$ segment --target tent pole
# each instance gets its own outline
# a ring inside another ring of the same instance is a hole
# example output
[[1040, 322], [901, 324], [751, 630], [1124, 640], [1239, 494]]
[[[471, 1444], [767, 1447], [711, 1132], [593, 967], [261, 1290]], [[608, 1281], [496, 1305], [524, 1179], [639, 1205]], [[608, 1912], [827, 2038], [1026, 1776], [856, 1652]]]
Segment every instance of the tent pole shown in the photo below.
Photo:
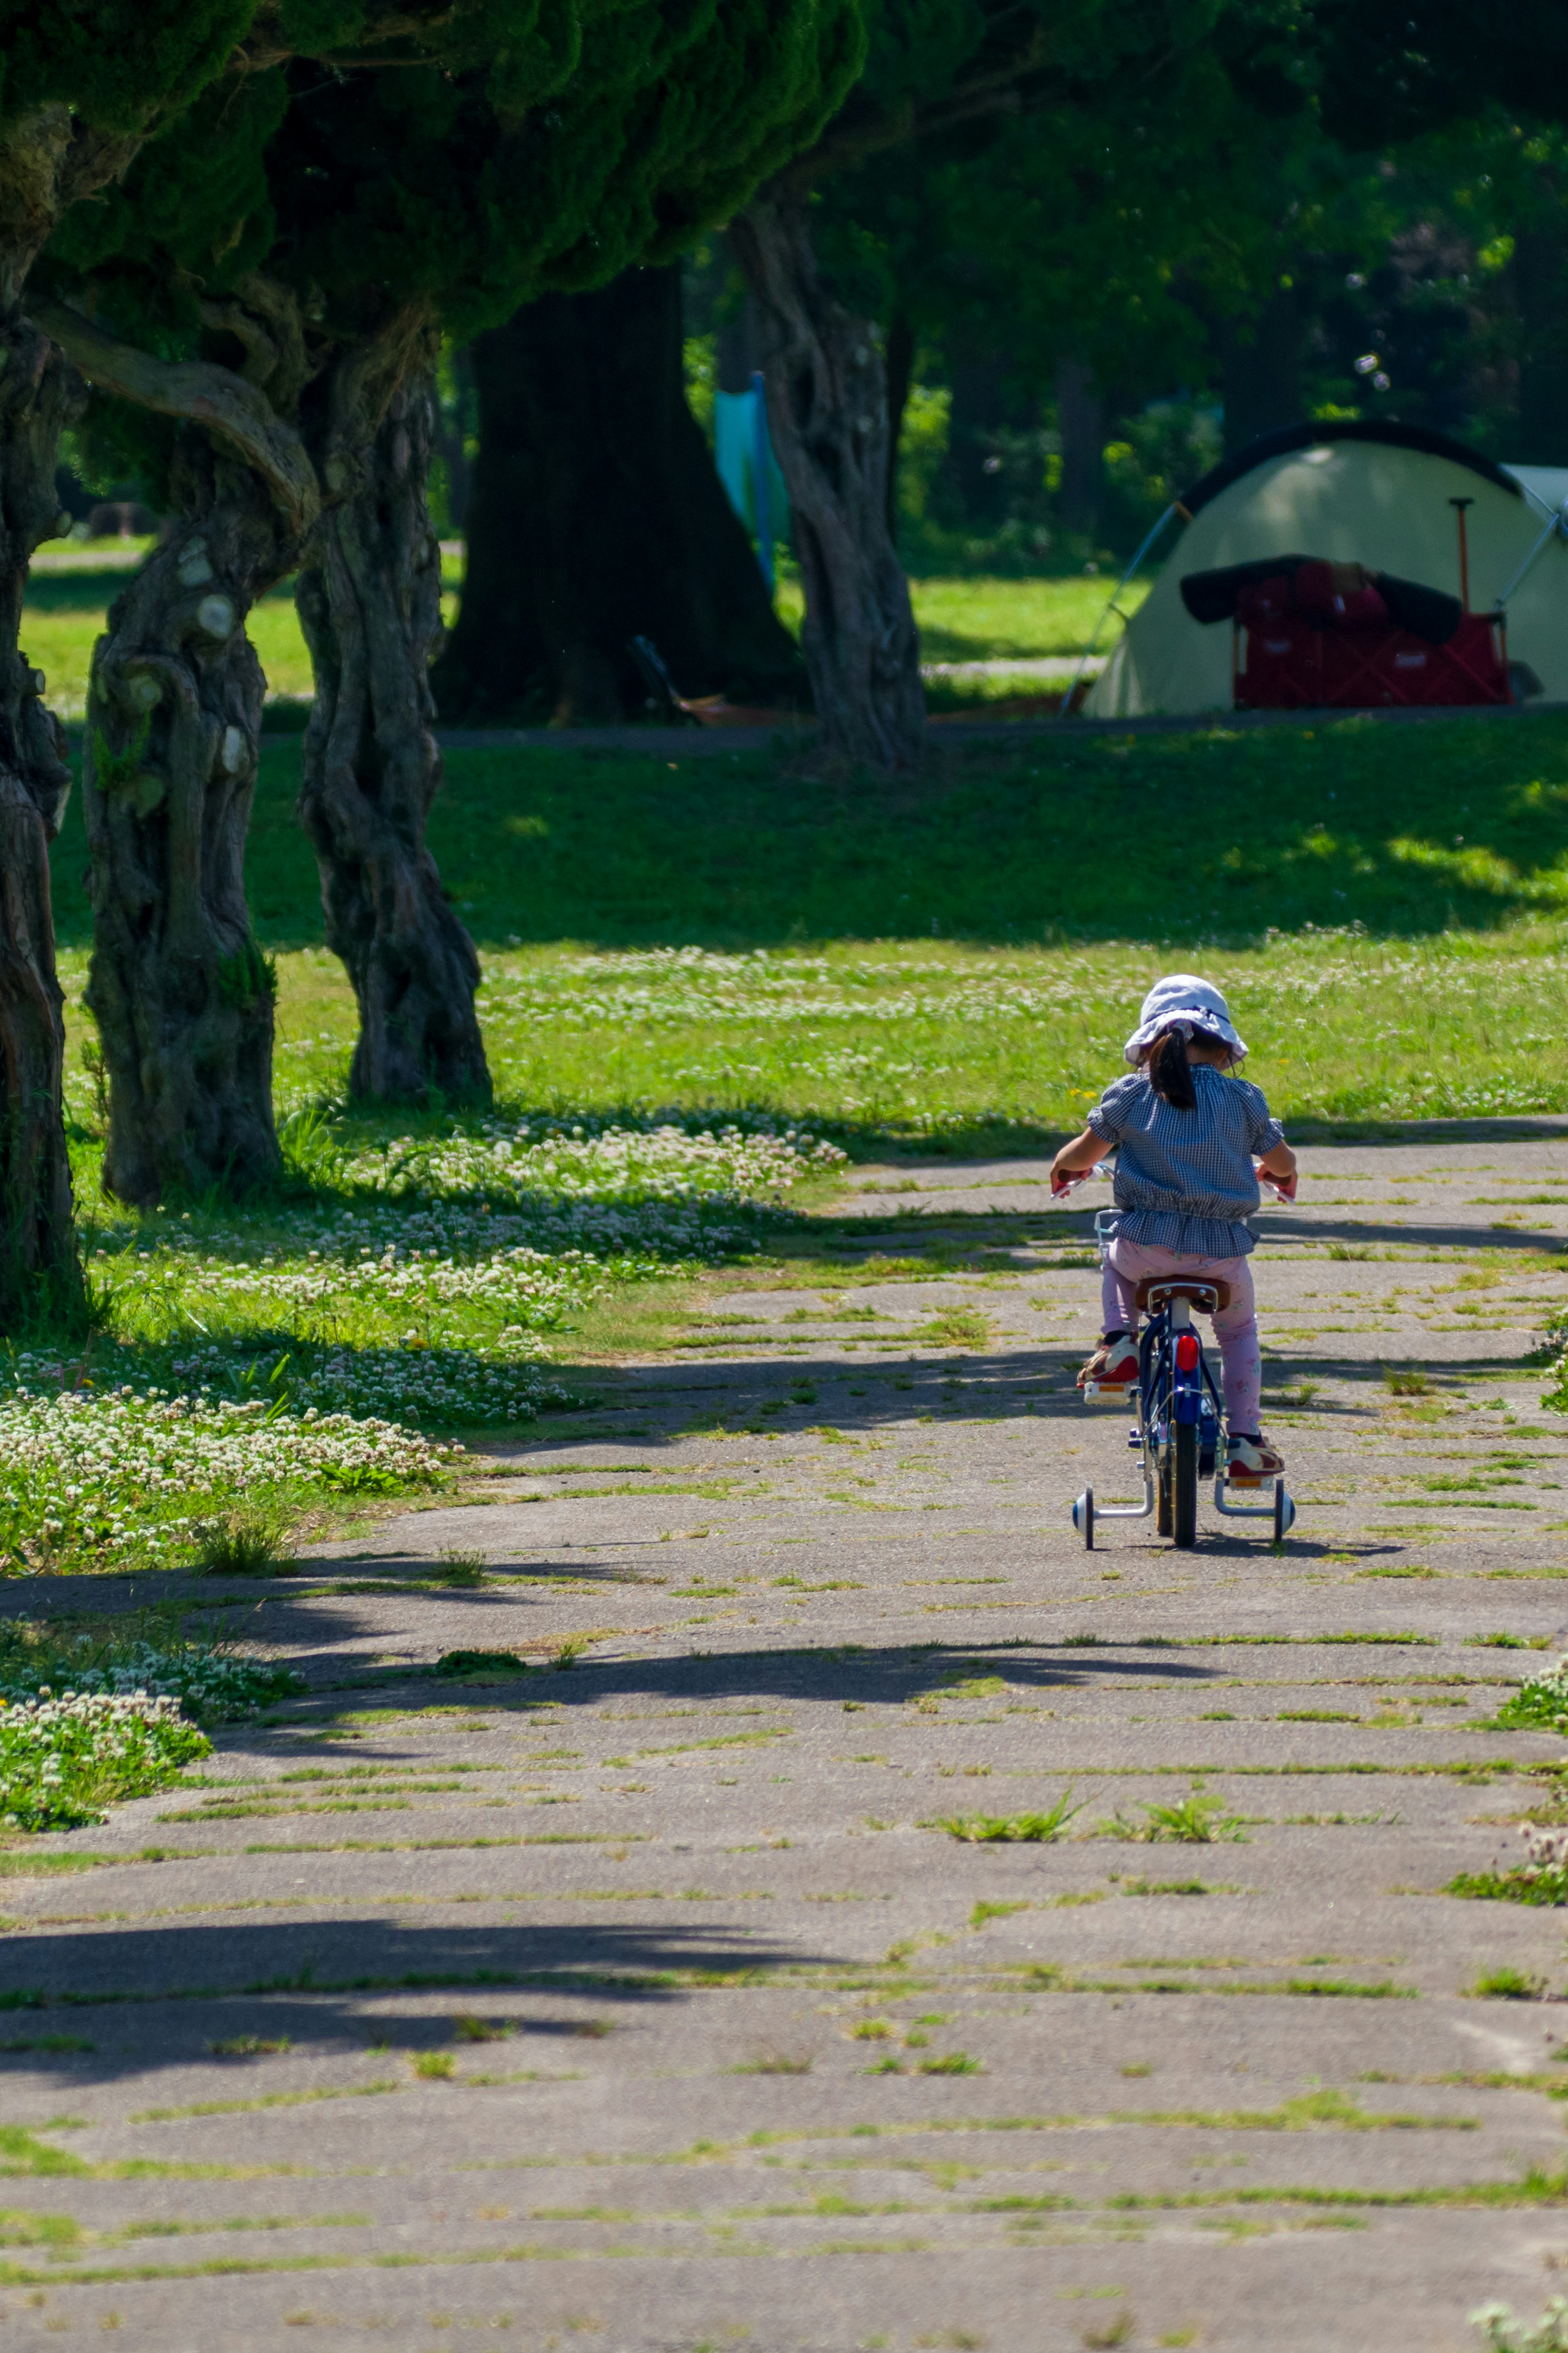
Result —
[[1470, 497], [1450, 498], [1448, 502], [1457, 512], [1458, 532], [1458, 548], [1461, 609], [1468, 617], [1469, 610], [1468, 542], [1466, 510], [1476, 501]]
[[1089, 661], [1093, 656], [1106, 621], [1113, 610], [1119, 610], [1118, 600], [1137, 573], [1146, 556], [1173, 514], [1179, 514], [1184, 522], [1192, 518], [1178, 500], [1169, 505], [1145, 536], [1103, 610], [1058, 715], [1058, 723], [1068, 716]]
[[1521, 564], [1495, 599], [1493, 609], [1497, 613], [1503, 610], [1513, 592], [1532, 566], [1542, 549], [1554, 533], [1562, 529], [1568, 539], [1568, 521], [1560, 511], [1554, 513]]

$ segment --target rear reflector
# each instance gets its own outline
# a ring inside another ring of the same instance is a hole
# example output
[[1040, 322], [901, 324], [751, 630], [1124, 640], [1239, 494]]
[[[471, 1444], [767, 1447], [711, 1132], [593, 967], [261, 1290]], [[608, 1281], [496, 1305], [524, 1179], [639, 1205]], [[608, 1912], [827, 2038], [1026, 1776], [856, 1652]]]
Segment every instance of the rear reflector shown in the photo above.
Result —
[[1177, 1335], [1175, 1353], [1176, 1366], [1180, 1371], [1189, 1373], [1196, 1369], [1199, 1360], [1199, 1343], [1195, 1333], [1186, 1332]]

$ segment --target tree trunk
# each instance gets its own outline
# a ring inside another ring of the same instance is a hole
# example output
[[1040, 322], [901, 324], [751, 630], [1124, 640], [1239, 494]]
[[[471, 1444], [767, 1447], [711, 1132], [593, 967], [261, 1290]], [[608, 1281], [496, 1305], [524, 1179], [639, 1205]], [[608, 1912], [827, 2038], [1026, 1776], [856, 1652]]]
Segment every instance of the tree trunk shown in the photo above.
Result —
[[1100, 531], [1104, 488], [1103, 448], [1106, 431], [1104, 405], [1089, 369], [1080, 361], [1069, 358], [1060, 362], [1055, 374], [1061, 462], [1058, 512], [1064, 531], [1092, 537]]
[[95, 934], [88, 1001], [99, 1023], [110, 1076], [110, 1129], [104, 1187], [130, 1204], [151, 1205], [167, 1193], [248, 1188], [271, 1177], [280, 1163], [270, 1102], [275, 979], [251, 933], [243, 884], [244, 848], [256, 783], [264, 678], [243, 626], [248, 608], [298, 561], [299, 541], [258, 471], [216, 450], [199, 428], [184, 428], [173, 477], [182, 524], [115, 601], [95, 651], [89, 700], [85, 794]]
[[82, 1304], [83, 1287], [74, 1233], [69, 1166], [63, 1124], [64, 1000], [57, 979], [47, 852], [60, 825], [69, 787], [63, 733], [43, 705], [44, 675], [31, 669], [18, 641], [28, 562], [35, 546], [56, 529], [55, 465], [60, 434], [86, 398], [75, 370], [29, 320], [14, 308], [0, 325], [0, 1331], [11, 1332], [39, 1313], [69, 1315]]
[[362, 1021], [351, 1072], [350, 1092], [359, 1101], [422, 1101], [433, 1094], [489, 1098], [490, 1082], [474, 1005], [480, 967], [471, 939], [447, 902], [424, 835], [430, 806], [442, 780], [441, 756], [431, 731], [430, 654], [441, 637], [439, 548], [430, 526], [426, 491], [436, 421], [433, 385], [421, 375], [394, 397], [368, 456], [362, 486], [318, 524], [297, 589], [297, 605], [314, 665], [317, 697], [304, 744], [300, 817], [320, 861], [328, 943], [348, 967]]
[[731, 508], [684, 394], [679, 269], [632, 270], [599, 291], [543, 297], [474, 344], [480, 425], [468, 530], [468, 569], [459, 618], [432, 682], [442, 718], [478, 721], [552, 712], [561, 723], [617, 721], [644, 710], [647, 689], [627, 648], [636, 635], [653, 640], [682, 694], [723, 693], [734, 702], [797, 704], [805, 699], [799, 654], [774, 613], [744, 529]]
[[845, 311], [822, 282], [811, 241], [807, 205], [800, 198], [765, 192], [731, 223], [731, 238], [758, 306], [773, 439], [791, 501], [805, 604], [801, 643], [827, 752], [884, 770], [913, 768], [922, 755], [924, 714], [918, 639], [907, 587], [887, 525], [888, 414], [883, 363], [871, 325]]

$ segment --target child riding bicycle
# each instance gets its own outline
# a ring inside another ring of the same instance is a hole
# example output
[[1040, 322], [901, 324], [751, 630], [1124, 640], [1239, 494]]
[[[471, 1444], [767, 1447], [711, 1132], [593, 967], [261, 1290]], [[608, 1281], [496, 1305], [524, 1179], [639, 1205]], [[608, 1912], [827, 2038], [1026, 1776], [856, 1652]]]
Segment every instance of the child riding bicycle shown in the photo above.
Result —
[[1128, 1388], [1138, 1380], [1136, 1288], [1146, 1278], [1172, 1276], [1225, 1282], [1230, 1301], [1213, 1316], [1222, 1358], [1229, 1472], [1248, 1479], [1278, 1474], [1284, 1461], [1260, 1432], [1261, 1359], [1248, 1256], [1256, 1240], [1245, 1219], [1259, 1207], [1259, 1176], [1267, 1176], [1284, 1198], [1295, 1198], [1297, 1161], [1258, 1087], [1225, 1075], [1247, 1054], [1219, 990], [1199, 977], [1177, 974], [1159, 980], [1144, 1000], [1139, 1026], [1123, 1050], [1133, 1073], [1109, 1085], [1083, 1131], [1057, 1154], [1050, 1175], [1055, 1196], [1114, 1148], [1116, 1228], [1102, 1272], [1103, 1337], [1079, 1376], [1079, 1387]]

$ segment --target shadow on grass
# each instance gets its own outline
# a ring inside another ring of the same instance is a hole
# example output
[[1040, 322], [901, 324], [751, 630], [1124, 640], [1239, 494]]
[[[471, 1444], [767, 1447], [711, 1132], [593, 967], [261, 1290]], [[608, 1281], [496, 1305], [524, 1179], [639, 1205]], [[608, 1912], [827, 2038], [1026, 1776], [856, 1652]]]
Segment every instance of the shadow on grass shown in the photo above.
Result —
[[432, 846], [478, 936], [489, 944], [573, 938], [605, 945], [691, 943], [735, 948], [844, 939], [896, 941], [933, 934], [989, 945], [1138, 937], [1258, 942], [1266, 931], [1359, 924], [1378, 936], [1492, 926], [1568, 905], [1568, 722], [1523, 716], [1514, 728], [1456, 722], [1400, 733], [1350, 721], [1261, 737], [1236, 733], [940, 746], [913, 783], [789, 775], [758, 754], [721, 763], [476, 752], [450, 756], [448, 797], [432, 820]]
[[[819, 776], [761, 752], [682, 761], [676, 738], [637, 754], [566, 750], [451, 750], [429, 834], [447, 886], [482, 946], [572, 940], [602, 947], [697, 944], [733, 950], [810, 942], [952, 939], [1006, 945], [1157, 936], [1170, 944], [1258, 942], [1267, 932], [1357, 925], [1377, 936], [1412, 937], [1568, 910], [1568, 719], [1521, 712], [1507, 724], [1456, 720], [1391, 730], [1350, 716], [1300, 729], [1086, 739], [1041, 737], [937, 745], [916, 780]], [[258, 934], [273, 948], [321, 944], [322, 934], [316, 864], [296, 822], [299, 744], [266, 744], [246, 869]], [[57, 922], [62, 944], [82, 945], [90, 931], [79, 794], [54, 851]]]

